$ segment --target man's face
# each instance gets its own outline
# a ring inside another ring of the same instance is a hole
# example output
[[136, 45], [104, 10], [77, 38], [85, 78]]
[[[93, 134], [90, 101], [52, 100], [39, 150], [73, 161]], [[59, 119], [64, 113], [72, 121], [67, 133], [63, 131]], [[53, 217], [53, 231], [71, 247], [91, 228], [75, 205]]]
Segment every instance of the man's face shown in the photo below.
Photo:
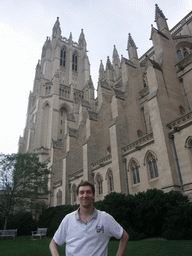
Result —
[[95, 197], [95, 195], [94, 195], [90, 186], [80, 186], [79, 188], [79, 192], [77, 196], [77, 197], [80, 202], [80, 206], [85, 207], [83, 208], [88, 208], [92, 206], [93, 206], [93, 201]]

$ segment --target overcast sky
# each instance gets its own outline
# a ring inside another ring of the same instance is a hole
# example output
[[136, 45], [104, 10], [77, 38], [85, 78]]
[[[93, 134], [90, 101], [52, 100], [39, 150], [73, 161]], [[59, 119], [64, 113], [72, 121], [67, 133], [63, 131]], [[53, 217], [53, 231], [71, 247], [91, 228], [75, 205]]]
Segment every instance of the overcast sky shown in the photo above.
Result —
[[129, 57], [126, 50], [127, 46], [128, 33], [131, 33], [137, 47], [139, 57], [143, 55], [153, 44], [150, 40], [151, 24], [157, 27], [154, 23], [155, 15], [155, 4], [157, 3], [168, 20], [168, 24], [170, 29], [192, 10], [192, 0], [160, 0], [158, 1], [150, 0], [48, 0], [0, 0], [0, 57], [1, 89], [0, 112], [1, 119], [0, 136], [0, 153], [8, 154], [17, 153], [19, 136], [23, 136], [23, 132], [25, 125], [29, 92], [33, 89], [33, 83], [36, 65], [41, 56], [42, 47], [45, 41], [47, 36], [51, 36], [53, 26], [58, 16], [59, 17], [62, 34], [62, 36], [68, 38], [72, 31], [73, 41], [77, 42], [82, 28], [83, 28], [87, 44], [88, 54], [91, 65], [91, 74], [95, 88], [97, 88], [97, 83], [100, 60], [103, 60], [104, 66], [108, 55], [112, 59], [113, 46], [115, 45], [120, 56]]

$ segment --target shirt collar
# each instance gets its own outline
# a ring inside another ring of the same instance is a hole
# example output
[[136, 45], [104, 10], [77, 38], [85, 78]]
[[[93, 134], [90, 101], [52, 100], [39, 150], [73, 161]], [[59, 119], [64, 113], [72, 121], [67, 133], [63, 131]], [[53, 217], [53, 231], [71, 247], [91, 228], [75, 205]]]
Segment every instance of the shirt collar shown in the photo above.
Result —
[[[97, 210], [94, 206], [94, 211], [92, 216], [91, 219], [96, 219], [98, 214]], [[78, 208], [75, 213], [75, 216], [78, 221], [81, 221], [79, 214], [79, 212], [80, 208]]]

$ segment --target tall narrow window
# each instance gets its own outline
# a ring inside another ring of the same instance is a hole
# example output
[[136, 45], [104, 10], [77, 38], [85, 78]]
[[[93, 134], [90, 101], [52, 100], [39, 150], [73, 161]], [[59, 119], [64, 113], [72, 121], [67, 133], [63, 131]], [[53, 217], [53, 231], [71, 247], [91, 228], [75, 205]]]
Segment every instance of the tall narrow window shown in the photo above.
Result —
[[97, 185], [98, 195], [104, 194], [103, 193], [103, 180], [101, 175], [99, 174], [97, 174], [96, 181], [97, 181]]
[[77, 54], [75, 54], [77, 53], [73, 54], [72, 59], [72, 69], [73, 71], [77, 71]]
[[132, 159], [130, 166], [130, 167], [132, 171], [133, 184], [141, 183], [140, 182], [139, 167], [139, 164], [136, 162], [137, 161]]
[[72, 189], [72, 203], [75, 203], [77, 201], [76, 192], [76, 186], [77, 185], [73, 184]]
[[66, 52], [64, 48], [63, 48], [60, 53], [60, 66], [61, 66], [65, 67], [66, 61]]
[[179, 61], [180, 61], [184, 58], [183, 57], [181, 50], [177, 50], [177, 53]]
[[57, 194], [57, 206], [62, 205], [62, 191], [59, 190]]
[[183, 49], [184, 57], [185, 57], [189, 55], [189, 54], [186, 48]]
[[148, 156], [147, 162], [149, 169], [150, 178], [153, 179], [159, 177], [157, 163], [157, 161], [154, 155], [150, 153]]
[[110, 168], [107, 172], [108, 187], [108, 191], [111, 192], [114, 190], [113, 174], [111, 169]]

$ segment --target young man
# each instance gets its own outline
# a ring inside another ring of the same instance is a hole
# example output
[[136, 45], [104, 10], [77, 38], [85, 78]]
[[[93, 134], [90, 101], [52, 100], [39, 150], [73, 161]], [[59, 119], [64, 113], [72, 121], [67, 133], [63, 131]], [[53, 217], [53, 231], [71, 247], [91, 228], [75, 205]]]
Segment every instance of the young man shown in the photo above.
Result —
[[120, 244], [116, 256], [123, 256], [129, 237], [126, 231], [115, 221], [113, 217], [105, 212], [100, 211], [95, 209], [93, 205], [93, 201], [95, 197], [95, 189], [93, 184], [87, 181], [84, 181], [79, 184], [77, 188], [77, 197], [80, 203], [79, 209], [65, 216], [61, 223], [52, 240], [49, 247], [51, 252], [52, 256], [59, 256], [57, 247], [62, 245], [66, 242], [66, 256], [107, 256], [108, 254], [107, 250], [109, 241], [111, 237], [116, 237], [114, 238], [120, 239]]

